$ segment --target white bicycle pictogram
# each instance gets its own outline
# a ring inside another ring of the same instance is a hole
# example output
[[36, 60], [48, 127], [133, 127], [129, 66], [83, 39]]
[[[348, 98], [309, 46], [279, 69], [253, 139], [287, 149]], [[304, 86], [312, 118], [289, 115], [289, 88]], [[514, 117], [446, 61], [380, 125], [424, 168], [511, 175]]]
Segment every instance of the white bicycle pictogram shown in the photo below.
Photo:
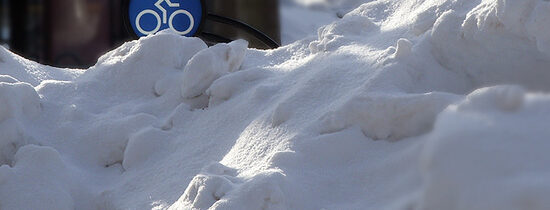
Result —
[[[174, 12], [167, 18], [167, 10], [163, 7], [161, 5], [162, 2], [166, 2], [169, 7], [178, 7], [181, 5], [178, 3], [172, 3], [171, 0], [159, 0], [154, 4], [162, 13], [162, 21], [158, 12], [150, 9], [144, 10], [139, 13], [136, 18], [135, 23], [137, 30], [141, 33], [145, 35], [153, 34], [159, 31], [162, 25], [168, 23], [169, 27], [170, 28], [178, 33], [178, 34], [185, 35], [189, 33], [193, 30], [194, 26], [194, 19], [192, 14], [188, 11], [183, 9], [177, 10]], [[189, 26], [186, 30], [182, 31], [177, 30], [173, 25], [173, 20], [178, 14], [182, 14], [188, 17], [190, 22]], [[153, 30], [147, 31], [142, 28], [140, 24], [140, 21], [143, 15], [148, 14], [152, 15], [156, 18], [157, 24]]]

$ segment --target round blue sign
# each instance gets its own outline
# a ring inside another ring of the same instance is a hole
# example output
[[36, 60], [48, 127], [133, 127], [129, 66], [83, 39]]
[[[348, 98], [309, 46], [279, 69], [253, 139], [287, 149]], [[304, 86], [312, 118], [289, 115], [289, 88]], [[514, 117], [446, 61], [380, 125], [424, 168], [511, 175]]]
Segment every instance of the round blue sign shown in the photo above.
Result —
[[203, 5], [201, 4], [201, 0], [131, 0], [128, 7], [129, 20], [134, 32], [138, 36], [144, 36], [155, 33], [161, 30], [169, 28], [184, 36], [193, 36], [199, 29], [203, 15]]

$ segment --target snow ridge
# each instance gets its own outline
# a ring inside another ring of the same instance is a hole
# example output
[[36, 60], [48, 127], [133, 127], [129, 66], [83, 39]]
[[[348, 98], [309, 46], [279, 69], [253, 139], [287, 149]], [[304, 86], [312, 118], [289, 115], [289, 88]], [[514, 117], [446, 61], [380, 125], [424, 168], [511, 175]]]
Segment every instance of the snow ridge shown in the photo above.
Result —
[[[550, 106], [549, 88], [550, 68], [550, 2], [546, 0], [513, 1], [509, 0], [379, 0], [367, 1], [338, 20], [320, 28], [316, 38], [307, 38], [273, 50], [248, 49], [246, 40], [208, 47], [200, 39], [182, 37], [168, 30], [127, 43], [101, 57], [96, 65], [85, 71], [52, 68], [30, 62], [1, 48], [0, 53], [0, 193], [0, 209], [417, 209], [429, 210], [450, 209], [549, 209], [547, 178], [550, 173], [548, 149]], [[360, 1], [324, 1], [329, 7], [346, 8]], [[305, 10], [294, 8], [288, 11], [300, 13]]]

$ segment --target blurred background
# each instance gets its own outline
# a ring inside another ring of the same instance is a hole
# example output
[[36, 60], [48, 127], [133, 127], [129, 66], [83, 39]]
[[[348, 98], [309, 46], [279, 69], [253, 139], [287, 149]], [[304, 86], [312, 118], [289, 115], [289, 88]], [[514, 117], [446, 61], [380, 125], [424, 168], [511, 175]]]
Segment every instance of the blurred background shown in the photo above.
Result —
[[[23, 57], [45, 64], [59, 67], [84, 68], [94, 65], [98, 57], [126, 41], [134, 39], [123, 23], [123, 0], [0, 0], [0, 44]], [[280, 31], [279, 0], [206, 0], [209, 12], [233, 18], [245, 22], [267, 34], [279, 43], [281, 42]], [[213, 32], [231, 39], [245, 38], [251, 42], [251, 47], [260, 48], [268, 48], [266, 46], [254, 38], [243, 32], [222, 24], [212, 23], [207, 21], [203, 31]]]
[[112, 0], [1, 0], [1, 15], [0, 19], [2, 36], [1, 43], [12, 51], [26, 58], [45, 64], [64, 67], [84, 67], [92, 65], [102, 53], [131, 38], [124, 28], [121, 10], [122, 1]]

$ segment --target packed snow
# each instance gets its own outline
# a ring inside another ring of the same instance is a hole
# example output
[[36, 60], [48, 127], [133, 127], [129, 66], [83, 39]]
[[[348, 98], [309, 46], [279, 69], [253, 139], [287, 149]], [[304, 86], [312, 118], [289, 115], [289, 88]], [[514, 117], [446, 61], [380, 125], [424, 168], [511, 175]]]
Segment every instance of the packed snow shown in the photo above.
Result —
[[282, 209], [513, 210], [550, 210], [550, 153], [550, 94], [550, 1], [546, 0], [330, 0], [289, 0], [282, 3], [284, 46], [273, 50], [250, 49], [244, 40], [209, 47], [198, 38], [184, 38], [168, 30], [126, 43], [101, 57], [96, 65], [86, 70], [53, 68], [32, 62], [0, 48], [0, 209]]

